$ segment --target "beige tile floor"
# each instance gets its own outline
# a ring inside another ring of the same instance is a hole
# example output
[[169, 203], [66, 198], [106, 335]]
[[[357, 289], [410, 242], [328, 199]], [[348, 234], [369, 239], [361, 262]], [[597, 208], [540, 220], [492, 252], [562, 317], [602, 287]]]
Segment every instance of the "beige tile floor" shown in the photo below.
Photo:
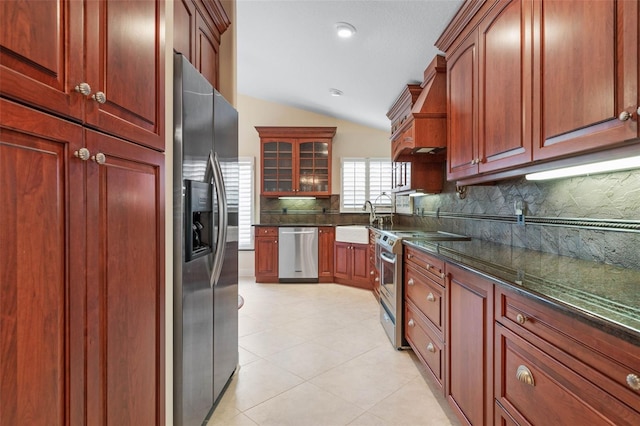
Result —
[[241, 278], [239, 290], [246, 302], [239, 313], [239, 351], [240, 365], [207, 425], [290, 425], [294, 426], [385, 425], [420, 426], [425, 425], [459, 425], [446, 403], [432, 386], [422, 366], [412, 351], [395, 351], [378, 322], [379, 309], [373, 295], [367, 291], [335, 284], [256, 284], [251, 278]]

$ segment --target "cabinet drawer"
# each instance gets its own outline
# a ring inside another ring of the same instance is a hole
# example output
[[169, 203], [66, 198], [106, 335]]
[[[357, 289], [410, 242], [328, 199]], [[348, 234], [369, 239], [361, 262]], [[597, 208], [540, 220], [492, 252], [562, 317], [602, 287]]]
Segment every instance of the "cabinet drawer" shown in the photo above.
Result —
[[255, 237], [262, 236], [278, 236], [278, 227], [256, 227]]
[[421, 251], [405, 245], [404, 250], [405, 255], [404, 258], [405, 262], [410, 262], [421, 268], [423, 273], [431, 278], [444, 287], [445, 272], [444, 265], [444, 261], [434, 256], [428, 254]]
[[495, 312], [496, 320], [512, 331], [543, 350], [556, 359], [631, 407], [635, 407], [636, 413], [640, 414], [640, 391], [632, 389], [626, 381], [640, 376], [640, 347], [615, 337], [559, 311], [526, 297], [504, 289], [496, 289]]
[[409, 300], [405, 302], [405, 335], [407, 340], [420, 359], [424, 362], [436, 380], [438, 385], [442, 388], [444, 375], [444, 358], [443, 343], [430, 328], [418, 312], [418, 310]]
[[548, 354], [532, 345], [498, 323], [496, 327], [496, 346], [495, 350], [496, 370], [496, 385], [495, 398], [504, 409], [520, 424], [532, 424], [537, 425], [548, 424], [585, 425], [624, 424], [640, 424], [640, 414], [620, 401], [610, 397], [606, 392], [556, 360]]
[[443, 318], [444, 288], [418, 270], [418, 268], [408, 263], [405, 266], [405, 297], [413, 303], [433, 324], [438, 329], [440, 337], [442, 336]]

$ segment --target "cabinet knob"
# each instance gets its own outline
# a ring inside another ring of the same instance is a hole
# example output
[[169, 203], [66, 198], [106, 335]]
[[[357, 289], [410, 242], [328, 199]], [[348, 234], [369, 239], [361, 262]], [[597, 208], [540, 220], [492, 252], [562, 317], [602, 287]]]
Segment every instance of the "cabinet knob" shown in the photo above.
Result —
[[430, 342], [427, 346], [427, 351], [432, 352], [430, 353], [435, 353], [436, 351], [435, 346]]
[[427, 263], [426, 265], [426, 269], [431, 269], [432, 267], [432, 265]]
[[519, 313], [519, 314], [516, 315], [516, 320], [519, 324], [523, 325], [526, 323], [527, 319], [527, 317]]
[[278, 242], [278, 240], [275, 240], [274, 243], [277, 244]]
[[415, 323], [413, 319], [410, 319], [408, 322], [408, 326], [413, 327], [415, 326]]
[[443, 280], [446, 279], [446, 275], [443, 271], [440, 275], [440, 276]]
[[413, 259], [414, 255], [410, 254], [408, 254], [407, 257], [409, 259]]
[[520, 382], [533, 386], [535, 386], [535, 384], [533, 376], [531, 372], [526, 366], [522, 365], [520, 365], [517, 369], [516, 373], [516, 377]]
[[413, 278], [410, 278], [407, 283], [409, 286], [413, 286], [414, 285], [414, 281]]
[[268, 230], [266, 230], [262, 231], [266, 234], [268, 233]]
[[82, 147], [84, 148], [81, 148], [77, 151], [74, 152], [74, 156], [84, 161], [88, 160], [90, 157], [90, 151], [86, 148]]
[[619, 115], [619, 120], [624, 122], [625, 121], [629, 120], [631, 118], [632, 114], [627, 111], [622, 111]]
[[101, 165], [105, 164], [106, 160], [106, 158], [105, 154], [101, 153], [97, 153], [96, 155], [91, 157], [91, 160], [95, 162], [100, 165]]
[[370, 275], [374, 275], [375, 273], [375, 271], [371, 270], [370, 273]]
[[635, 391], [639, 391], [640, 389], [640, 378], [635, 374], [632, 373], [627, 376], [626, 381], [629, 387]]
[[375, 282], [379, 282], [380, 281], [378, 276], [377, 278], [376, 276], [375, 281]]
[[92, 99], [101, 104], [105, 104], [106, 102], [106, 96], [103, 92], [99, 91], [92, 95]]
[[427, 301], [434, 302], [436, 301], [435, 297], [431, 291], [427, 296]]
[[92, 93], [91, 92], [91, 88], [89, 84], [85, 82], [83, 82], [75, 86], [74, 90], [79, 93], [83, 95], [87, 96]]

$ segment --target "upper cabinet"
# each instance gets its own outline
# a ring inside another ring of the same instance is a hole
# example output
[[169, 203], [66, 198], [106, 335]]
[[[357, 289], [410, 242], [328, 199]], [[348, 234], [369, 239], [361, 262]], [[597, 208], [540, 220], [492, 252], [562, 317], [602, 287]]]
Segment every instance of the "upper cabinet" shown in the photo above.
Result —
[[416, 153], [436, 153], [445, 149], [447, 145], [446, 132], [446, 64], [443, 56], [437, 55], [425, 70], [424, 75], [424, 81], [421, 85], [413, 84], [408, 84], [397, 99], [387, 114], [391, 122], [392, 157], [395, 162], [402, 155], [410, 155]]
[[231, 24], [230, 20], [219, 0], [176, 0], [174, 4], [174, 49], [185, 56], [211, 84], [215, 88], [219, 91], [219, 53], [221, 36]]
[[261, 141], [261, 164], [262, 168], [261, 195], [268, 196], [331, 196], [331, 152], [332, 140], [336, 131], [336, 127], [256, 127]]
[[56, 2], [25, 2], [12, 0], [0, 2], [0, 14], [2, 22], [0, 33], [0, 94], [74, 120], [99, 130], [160, 150], [164, 149], [164, 23], [164, 2], [76, 1], [67, 0]]
[[573, 1], [536, 1], [533, 7], [533, 22], [538, 24], [534, 31], [533, 82], [533, 118], [534, 160], [543, 159], [611, 146], [627, 140], [639, 137], [638, 122], [639, 93], [638, 88], [639, 2], [607, 0], [593, 2]]
[[448, 95], [448, 161], [447, 178], [462, 183], [473, 183], [522, 174], [528, 170], [552, 167], [550, 161], [628, 144], [640, 136], [638, 128], [638, 2], [619, 2], [615, 0], [592, 2], [578, 0], [556, 1], [519, 0], [503, 1], [490, 0], [465, 3], [435, 45], [447, 53]]
[[478, 174], [518, 165], [531, 161], [531, 99], [531, 73], [526, 71], [531, 67], [531, 45], [530, 28], [524, 24], [530, 21], [531, 12], [523, 2], [514, 0], [498, 2], [480, 22], [478, 26], [468, 33], [451, 50], [447, 61], [449, 81], [448, 87], [449, 143], [447, 176], [449, 180], [455, 180]]

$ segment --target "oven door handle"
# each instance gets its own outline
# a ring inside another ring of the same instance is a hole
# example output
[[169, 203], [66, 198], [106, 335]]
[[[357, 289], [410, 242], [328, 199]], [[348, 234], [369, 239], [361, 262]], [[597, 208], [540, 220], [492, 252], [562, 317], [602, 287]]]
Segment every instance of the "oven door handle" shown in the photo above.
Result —
[[394, 255], [394, 257], [389, 256], [387, 253], [383, 252], [380, 253], [380, 258], [384, 261], [391, 264], [395, 264], [396, 263], [396, 259]]

